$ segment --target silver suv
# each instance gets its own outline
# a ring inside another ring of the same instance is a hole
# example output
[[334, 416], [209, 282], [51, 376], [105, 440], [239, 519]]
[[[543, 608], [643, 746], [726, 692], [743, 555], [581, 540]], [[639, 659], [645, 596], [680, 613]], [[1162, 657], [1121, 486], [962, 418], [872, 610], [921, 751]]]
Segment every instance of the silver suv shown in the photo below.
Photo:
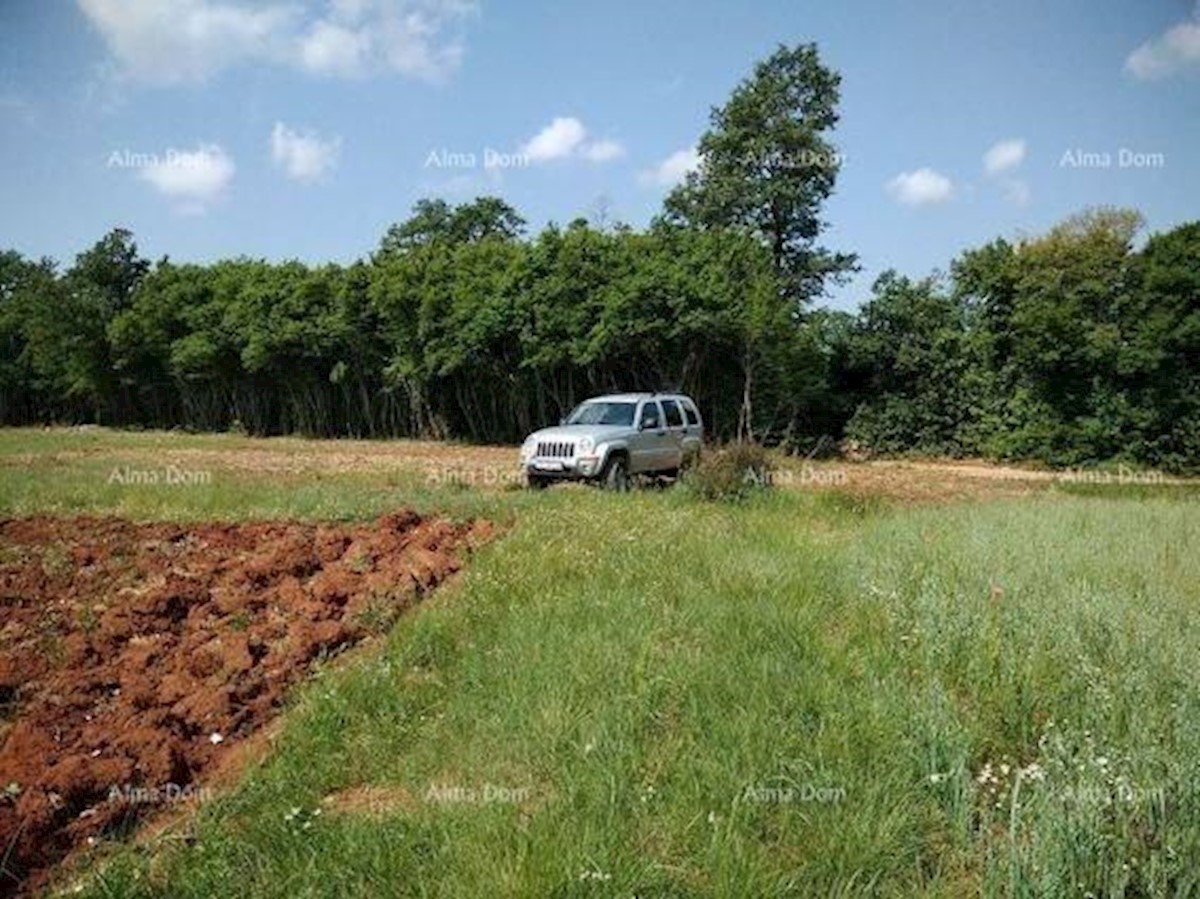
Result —
[[557, 426], [537, 431], [527, 437], [520, 451], [520, 463], [530, 487], [542, 487], [556, 480], [596, 480], [613, 490], [628, 490], [632, 475], [647, 474], [674, 476], [700, 456], [703, 439], [703, 423], [696, 404], [686, 395], [659, 393], [629, 393], [596, 397], [583, 402]]

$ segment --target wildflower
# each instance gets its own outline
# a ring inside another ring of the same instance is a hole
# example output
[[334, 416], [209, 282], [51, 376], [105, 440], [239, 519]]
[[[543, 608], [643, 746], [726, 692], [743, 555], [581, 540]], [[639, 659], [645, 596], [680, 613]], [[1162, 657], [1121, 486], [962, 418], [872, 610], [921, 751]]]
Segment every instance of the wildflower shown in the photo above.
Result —
[[1045, 779], [1045, 769], [1039, 763], [1034, 762], [1021, 769], [1020, 776], [1024, 779], [1035, 781], [1041, 781]]
[[209, 737], [209, 742], [213, 745], [218, 745], [224, 741], [223, 735], [218, 732], [213, 732]]

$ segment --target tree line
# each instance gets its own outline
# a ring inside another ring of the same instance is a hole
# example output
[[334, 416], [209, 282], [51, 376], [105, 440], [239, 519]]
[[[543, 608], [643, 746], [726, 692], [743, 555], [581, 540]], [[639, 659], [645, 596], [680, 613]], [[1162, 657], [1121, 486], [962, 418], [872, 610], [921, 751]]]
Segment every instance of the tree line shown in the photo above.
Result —
[[717, 439], [748, 438], [809, 454], [847, 440], [880, 452], [991, 456], [1069, 465], [1113, 459], [1181, 471], [1197, 469], [1200, 447], [1200, 221], [1137, 243], [1142, 218], [1131, 210], [1089, 209], [1038, 237], [991, 243], [963, 253], [943, 276], [914, 279], [888, 271], [855, 314], [816, 307], [826, 287], [857, 269], [854, 255], [821, 247], [821, 208], [835, 187], [840, 157], [828, 138], [838, 121], [839, 80], [810, 45], [778, 48], [715, 109], [697, 148], [701, 165], [667, 196], [662, 213], [645, 228], [601, 227], [582, 219], [529, 234], [519, 213], [498, 197], [456, 205], [426, 199], [384, 235], [370, 257], [346, 266], [236, 259], [198, 265], [144, 259], [129, 231], [116, 228], [62, 270], [53, 262], [0, 251], [0, 423], [97, 422], [112, 425], [321, 436], [413, 436], [510, 443], [597, 392], [678, 389], [696, 397]]
[[425, 200], [409, 220], [391, 228], [370, 260], [340, 267], [239, 259], [203, 265], [143, 260], [130, 233], [114, 230], [60, 274], [52, 263], [0, 253], [0, 421], [6, 424], [77, 422], [323, 436], [424, 436], [510, 443], [600, 391], [679, 388], [697, 397], [718, 437], [752, 436], [802, 452], [845, 437], [876, 451], [1037, 459], [1058, 465], [1119, 458], [1174, 470], [1194, 469], [1200, 456], [1200, 221], [1157, 235], [1135, 249], [1138, 215], [1126, 210], [1088, 210], [1034, 239], [995, 242], [961, 254], [945, 276], [916, 279], [886, 272], [857, 313], [798, 308], [788, 300], [767, 247], [735, 231], [658, 224], [646, 230], [599, 229], [582, 220], [523, 239], [521, 219], [504, 202], [490, 198], [457, 207]]
[[1041, 236], [1014, 242], [999, 240], [964, 253], [952, 263], [948, 276], [914, 280], [888, 272], [875, 283], [872, 297], [857, 314], [841, 321], [833, 380], [854, 405], [844, 433], [877, 451], [1039, 460], [1060, 467], [1115, 459], [1180, 472], [1200, 469], [1200, 221], [1152, 236], [1138, 249], [1134, 244], [1142, 219], [1134, 210], [1092, 209], [1071, 217]]
[[423, 201], [412, 218], [390, 230], [371, 259], [346, 266], [236, 259], [207, 265], [144, 261], [129, 233], [114, 230], [60, 275], [51, 262], [30, 262], [11, 252], [0, 255], [0, 416], [6, 425], [59, 421], [322, 436], [420, 436], [507, 443], [566, 413], [576, 402], [598, 392], [683, 387], [704, 398], [714, 428], [728, 434], [735, 428], [742, 399], [741, 367], [749, 345], [774, 359], [753, 362], [761, 381], [759, 422], [765, 431], [803, 413], [803, 370], [798, 346], [783, 339], [792, 325], [769, 311], [782, 309], [769, 259], [757, 242], [728, 232], [600, 230], [580, 221], [546, 229], [529, 241], [519, 238], [520, 220], [508, 206], [491, 198], [453, 208], [439, 201]]

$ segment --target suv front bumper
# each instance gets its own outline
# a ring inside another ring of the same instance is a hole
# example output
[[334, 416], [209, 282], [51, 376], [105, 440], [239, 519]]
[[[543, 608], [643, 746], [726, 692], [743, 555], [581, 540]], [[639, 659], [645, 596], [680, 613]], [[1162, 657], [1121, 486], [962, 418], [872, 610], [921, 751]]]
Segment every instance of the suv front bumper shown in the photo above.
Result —
[[574, 480], [590, 479], [596, 477], [601, 473], [603, 460], [598, 454], [567, 459], [533, 457], [522, 462], [521, 469], [527, 476], [551, 479]]

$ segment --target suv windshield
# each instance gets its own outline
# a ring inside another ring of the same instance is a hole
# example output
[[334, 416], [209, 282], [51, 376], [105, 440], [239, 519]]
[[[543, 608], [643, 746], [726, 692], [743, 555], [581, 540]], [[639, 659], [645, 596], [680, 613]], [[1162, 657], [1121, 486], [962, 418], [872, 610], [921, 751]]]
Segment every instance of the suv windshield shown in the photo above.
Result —
[[566, 424], [571, 425], [603, 425], [632, 426], [634, 419], [636, 404], [627, 402], [585, 402], [576, 408], [567, 419]]

